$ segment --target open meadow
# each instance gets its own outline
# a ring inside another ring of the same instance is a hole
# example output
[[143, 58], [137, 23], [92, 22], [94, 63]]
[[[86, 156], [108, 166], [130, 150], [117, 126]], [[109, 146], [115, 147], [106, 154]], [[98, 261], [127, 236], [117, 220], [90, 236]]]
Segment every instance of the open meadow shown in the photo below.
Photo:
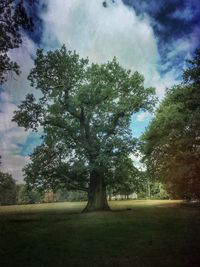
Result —
[[128, 200], [130, 201], [114, 201], [110, 202], [111, 212], [80, 213], [86, 203], [71, 202], [14, 206], [4, 206], [0, 207], [0, 267], [19, 266], [28, 267], [57, 266], [112, 266], [159, 267], [163, 266], [178, 267], [196, 267], [200, 266], [200, 210], [198, 206], [185, 204], [180, 201], [158, 201], [154, 200], [150, 201]]

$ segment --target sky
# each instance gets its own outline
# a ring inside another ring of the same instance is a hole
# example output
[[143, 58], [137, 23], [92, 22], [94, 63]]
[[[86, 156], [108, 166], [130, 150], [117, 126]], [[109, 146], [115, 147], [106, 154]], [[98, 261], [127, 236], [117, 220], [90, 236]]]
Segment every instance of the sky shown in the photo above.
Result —
[[[0, 88], [0, 153], [2, 157], [1, 169], [12, 174], [18, 182], [22, 182], [23, 178], [22, 168], [29, 162], [29, 156], [35, 147], [41, 142], [40, 135], [24, 130], [11, 121], [14, 112], [27, 93], [34, 92], [34, 88], [30, 87], [27, 76], [34, 65], [34, 59], [37, 48], [42, 48], [46, 51], [58, 48], [64, 43], [69, 50], [75, 50], [83, 57], [88, 57], [91, 62], [101, 63], [106, 62], [116, 56], [122, 66], [133, 71], [138, 71], [145, 76], [145, 86], [154, 86], [159, 100], [163, 99], [167, 88], [181, 82], [182, 71], [186, 66], [185, 60], [191, 58], [196, 48], [200, 46], [200, 0], [194, 0], [89, 0], [28, 0], [27, 5], [27, 11], [34, 21], [34, 32], [22, 32], [23, 40], [20, 48], [9, 51], [10, 57], [20, 65], [21, 71], [20, 76], [9, 76], [8, 82]], [[132, 116], [131, 128], [134, 136], [139, 137], [143, 132], [152, 118], [152, 114], [145, 112], [140, 112]]]

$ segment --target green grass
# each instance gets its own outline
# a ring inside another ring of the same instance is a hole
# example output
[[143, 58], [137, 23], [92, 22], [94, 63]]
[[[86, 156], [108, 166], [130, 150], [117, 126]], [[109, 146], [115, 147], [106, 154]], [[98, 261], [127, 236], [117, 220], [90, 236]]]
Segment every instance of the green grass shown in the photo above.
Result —
[[184, 205], [178, 201], [112, 201], [110, 204], [112, 211], [108, 212], [80, 213], [86, 203], [65, 203], [43, 204], [20, 206], [14, 206], [0, 207], [0, 267], [19, 266], [21, 267], [64, 266], [68, 267], [73, 266], [83, 267], [102, 266], [161, 267], [159, 266], [182, 267], [200, 267], [200, 211], [199, 207]]

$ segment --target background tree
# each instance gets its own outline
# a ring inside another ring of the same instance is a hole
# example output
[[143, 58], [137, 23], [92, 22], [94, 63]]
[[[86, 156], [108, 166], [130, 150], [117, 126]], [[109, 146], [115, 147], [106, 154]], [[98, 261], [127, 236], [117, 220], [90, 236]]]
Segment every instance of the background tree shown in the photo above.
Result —
[[7, 79], [7, 74], [11, 71], [16, 72], [14, 73], [19, 74], [19, 67], [17, 63], [12, 61], [8, 55], [8, 51], [15, 48], [18, 48], [22, 42], [22, 37], [20, 29], [23, 28], [28, 30], [32, 30], [33, 25], [32, 20], [27, 14], [22, 1], [10, 0], [1, 0], [0, 3], [0, 63], [1, 61], [0, 68], [0, 84], [4, 83]]
[[15, 181], [10, 174], [6, 173], [4, 173], [0, 171], [0, 205], [6, 205], [15, 204], [16, 202], [16, 185]]
[[127, 157], [120, 157], [116, 159], [117, 161], [115, 165], [115, 170], [111, 173], [109, 175], [109, 181], [108, 192], [111, 199], [112, 194], [113, 195], [122, 195], [127, 198], [130, 194], [134, 193], [138, 193], [142, 186], [143, 180], [141, 176], [141, 172], [135, 167], [131, 158]]
[[17, 184], [16, 187], [17, 195], [16, 200], [17, 198], [17, 204], [29, 204], [38, 203], [42, 202], [43, 194], [42, 194], [36, 190], [28, 190], [27, 186], [24, 184]]
[[44, 192], [44, 195], [42, 201], [45, 203], [52, 203], [57, 201], [56, 196], [56, 194], [52, 191], [48, 191]]
[[84, 191], [75, 190], [77, 191], [70, 191], [65, 188], [66, 187], [61, 188], [61, 187], [57, 190], [56, 191], [56, 199], [58, 202], [71, 201], [86, 201], [87, 199], [87, 193]]
[[37, 147], [31, 157], [32, 162], [25, 167], [26, 181], [29, 185], [34, 185], [39, 188], [54, 188], [60, 184], [64, 185], [70, 190], [84, 190], [88, 192], [88, 202], [86, 210], [93, 210], [108, 209], [106, 193], [106, 187], [109, 183], [111, 173], [114, 172], [120, 158], [127, 158], [134, 150], [137, 141], [131, 137], [130, 123], [132, 114], [141, 110], [151, 110], [155, 101], [153, 88], [144, 88], [143, 77], [138, 72], [132, 73], [122, 68], [115, 59], [105, 64], [89, 64], [87, 59], [82, 59], [74, 52], [69, 51], [63, 46], [60, 50], [50, 51], [44, 55], [42, 50], [37, 50], [37, 56], [35, 60], [35, 65], [29, 76], [32, 86], [41, 91], [42, 97], [38, 100], [30, 93], [19, 107], [19, 110], [15, 112], [14, 120], [21, 126], [35, 130], [42, 126], [44, 131], [43, 144]]
[[166, 184], [169, 191], [176, 197], [192, 199], [200, 199], [200, 180], [199, 176], [200, 170], [200, 92], [199, 84], [200, 78], [200, 50], [197, 50], [193, 60], [188, 61], [188, 67], [183, 74], [184, 82], [185, 83], [174, 87], [168, 91], [165, 98], [160, 105], [152, 122], [144, 135], [143, 134], [145, 158], [147, 162], [148, 168], [158, 179]]

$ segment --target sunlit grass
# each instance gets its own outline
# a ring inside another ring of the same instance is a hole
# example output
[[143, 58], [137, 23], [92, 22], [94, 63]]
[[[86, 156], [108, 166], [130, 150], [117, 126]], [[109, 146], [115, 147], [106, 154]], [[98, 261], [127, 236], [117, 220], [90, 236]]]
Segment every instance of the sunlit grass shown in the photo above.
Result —
[[29, 212], [33, 213], [42, 212], [48, 212], [52, 211], [56, 212], [63, 211], [69, 212], [71, 211], [78, 212], [82, 210], [80, 209], [83, 209], [86, 203], [82, 202], [57, 202], [55, 203], [50, 203], [34, 204], [20, 205], [0, 206], [0, 214], [2, 213], [6, 214], [7, 213], [24, 213]]
[[[29, 212], [33, 213], [42, 212], [48, 212], [52, 211], [56, 212], [63, 211], [71, 213], [72, 212], [81, 212], [81, 210], [85, 207], [86, 203], [87, 202], [58, 202], [54, 203], [46, 203], [38, 204], [18, 205], [0, 206], [0, 214], [5, 213], [3, 214], [10, 213], [24, 213]], [[183, 202], [182, 200], [125, 200], [121, 201], [115, 200], [117, 201], [110, 201], [109, 204], [110, 208], [113, 210], [119, 209], [126, 210], [127, 208], [146, 207], [150, 206], [155, 207], [161, 206], [162, 207], [167, 207], [177, 205]]]

